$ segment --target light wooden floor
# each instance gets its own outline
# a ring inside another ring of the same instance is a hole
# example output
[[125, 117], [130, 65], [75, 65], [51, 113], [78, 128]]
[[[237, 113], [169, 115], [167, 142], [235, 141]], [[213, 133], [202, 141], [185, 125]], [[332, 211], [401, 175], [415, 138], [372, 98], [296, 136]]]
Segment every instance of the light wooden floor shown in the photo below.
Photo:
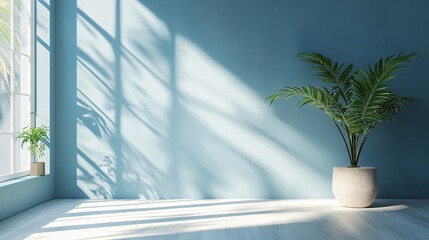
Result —
[[0, 240], [27, 239], [53, 239], [57, 240], [74, 239], [176, 239], [210, 239], [214, 240], [231, 239], [259, 239], [263, 240], [276, 239], [387, 239], [429, 239], [429, 200], [389, 200], [377, 201], [374, 207], [366, 209], [352, 209], [339, 207], [334, 200], [169, 200], [155, 201], [133, 200], [52, 200], [15, 216], [0, 223]]

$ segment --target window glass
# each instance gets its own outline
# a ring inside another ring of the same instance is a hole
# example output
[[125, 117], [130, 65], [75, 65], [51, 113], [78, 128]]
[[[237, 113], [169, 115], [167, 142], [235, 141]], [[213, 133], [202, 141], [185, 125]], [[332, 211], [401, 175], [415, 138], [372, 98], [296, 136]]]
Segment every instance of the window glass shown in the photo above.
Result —
[[27, 126], [31, 126], [34, 121], [34, 117], [32, 116], [33, 106], [32, 65], [32, 47], [34, 39], [32, 35], [32, 12], [34, 1], [28, 0], [1, 0], [0, 3], [0, 179], [7, 179], [9, 177], [29, 170], [31, 159], [27, 146], [21, 149], [21, 140], [17, 138], [22, 129]]
[[11, 162], [12, 155], [11, 154], [12, 145], [11, 147], [12, 138], [12, 134], [0, 134], [0, 143], [1, 141], [0, 148], [0, 175], [4, 175], [12, 173]]

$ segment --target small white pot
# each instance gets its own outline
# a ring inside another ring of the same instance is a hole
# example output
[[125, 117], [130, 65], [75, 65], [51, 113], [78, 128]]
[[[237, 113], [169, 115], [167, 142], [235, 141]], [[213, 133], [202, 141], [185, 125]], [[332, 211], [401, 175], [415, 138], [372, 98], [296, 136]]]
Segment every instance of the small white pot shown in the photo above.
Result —
[[45, 174], [45, 162], [32, 162], [31, 165], [31, 176], [44, 176]]
[[332, 190], [335, 197], [341, 206], [346, 207], [359, 208], [363, 208], [371, 206], [375, 199], [377, 192], [376, 172], [376, 168], [372, 167], [334, 167], [333, 169]]

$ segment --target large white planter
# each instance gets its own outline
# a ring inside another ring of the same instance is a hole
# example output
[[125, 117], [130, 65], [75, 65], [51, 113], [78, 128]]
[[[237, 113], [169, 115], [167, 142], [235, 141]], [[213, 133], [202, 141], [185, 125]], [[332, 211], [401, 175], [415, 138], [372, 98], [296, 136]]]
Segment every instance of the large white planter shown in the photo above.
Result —
[[362, 208], [371, 206], [375, 199], [377, 192], [376, 172], [376, 168], [372, 167], [334, 167], [333, 171], [332, 188], [333, 193], [336, 199], [340, 205], [345, 207]]

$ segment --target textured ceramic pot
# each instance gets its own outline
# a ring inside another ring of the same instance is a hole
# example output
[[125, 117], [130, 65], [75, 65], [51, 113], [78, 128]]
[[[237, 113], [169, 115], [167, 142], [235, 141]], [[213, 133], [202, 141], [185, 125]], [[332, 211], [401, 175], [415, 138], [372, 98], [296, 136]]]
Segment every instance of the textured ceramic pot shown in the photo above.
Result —
[[32, 162], [31, 165], [31, 176], [44, 176], [45, 174], [45, 162]]
[[332, 188], [333, 193], [336, 199], [340, 205], [346, 207], [359, 208], [363, 208], [371, 206], [375, 199], [377, 192], [376, 172], [376, 168], [372, 167], [334, 167], [333, 171]]

